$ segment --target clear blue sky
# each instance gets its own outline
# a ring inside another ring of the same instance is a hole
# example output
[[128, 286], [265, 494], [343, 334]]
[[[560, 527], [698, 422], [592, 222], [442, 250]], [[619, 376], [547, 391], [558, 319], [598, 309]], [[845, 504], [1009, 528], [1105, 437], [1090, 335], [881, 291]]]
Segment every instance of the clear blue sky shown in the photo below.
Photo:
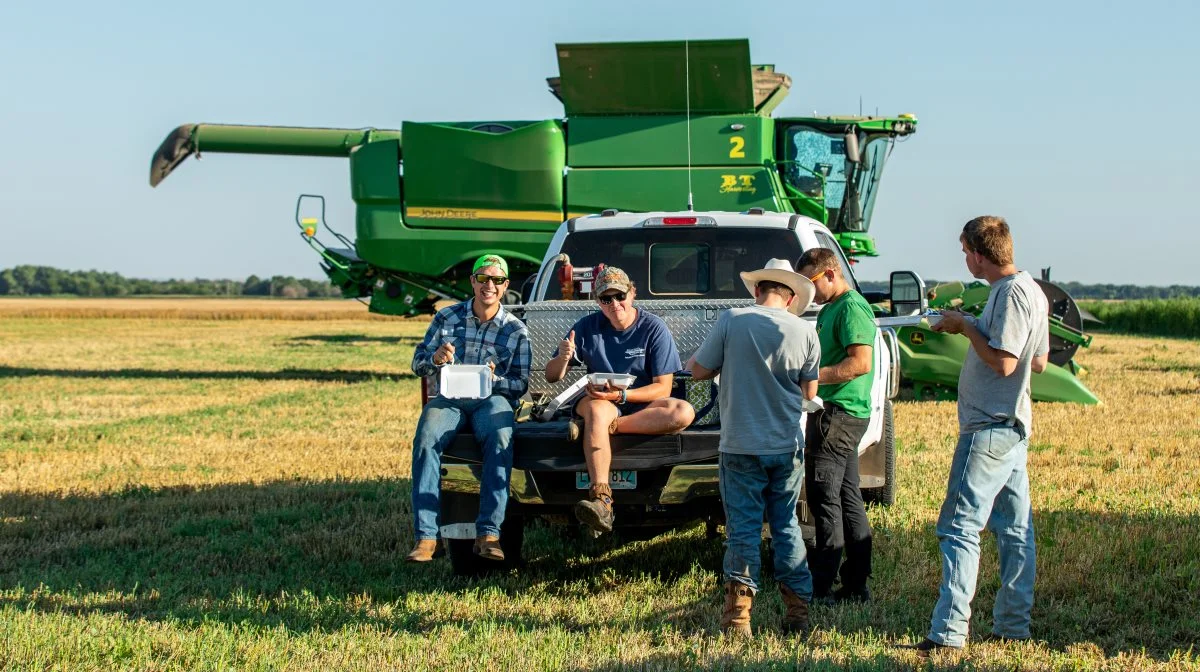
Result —
[[1054, 279], [1145, 284], [1200, 283], [1194, 260], [1200, 249], [1200, 219], [1184, 195], [1200, 184], [1200, 136], [1190, 120], [1200, 106], [1200, 2], [998, 2], [988, 3], [695, 2], [672, 4], [641, 1], [485, 3], [475, 2], [205, 2], [39, 3], [11, 0], [0, 5], [0, 266], [25, 264], [115, 271], [135, 277], [234, 277], [280, 274], [320, 277], [315, 256], [299, 238], [292, 220], [295, 196], [306, 191], [331, 198], [330, 222], [352, 235], [353, 209], [345, 160], [209, 155], [198, 163], [191, 159], [155, 190], [147, 185], [150, 155], [173, 127], [195, 122], [398, 128], [403, 120], [541, 119], [562, 116], [561, 106], [545, 88], [544, 77], [557, 73], [553, 42], [749, 37], [753, 61], [773, 63], [793, 78], [792, 93], [776, 114], [857, 113], [860, 94], [867, 112], [918, 114], [920, 132], [896, 149], [885, 176], [872, 230], [884, 255], [859, 266], [860, 278], [882, 279], [890, 269], [909, 268], [938, 279], [966, 278], [956, 236], [964, 220], [978, 214], [1004, 214], [1015, 229], [1018, 265], [1032, 270], [1052, 264]]

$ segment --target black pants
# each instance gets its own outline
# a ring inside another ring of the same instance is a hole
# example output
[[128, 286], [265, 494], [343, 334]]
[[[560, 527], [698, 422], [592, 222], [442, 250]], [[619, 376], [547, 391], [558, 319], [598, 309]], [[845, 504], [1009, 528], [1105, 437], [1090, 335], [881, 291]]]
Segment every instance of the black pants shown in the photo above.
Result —
[[[806, 431], [805, 459], [807, 502], [815, 521], [816, 535], [816, 548], [810, 559], [815, 598], [828, 595], [839, 572], [843, 589], [857, 592], [865, 587], [871, 572], [871, 532], [859, 486], [859, 467], [858, 446], [868, 427], [869, 419], [853, 417], [836, 405], [826, 404], [824, 412], [809, 415]], [[842, 564], [843, 550], [846, 558]]]

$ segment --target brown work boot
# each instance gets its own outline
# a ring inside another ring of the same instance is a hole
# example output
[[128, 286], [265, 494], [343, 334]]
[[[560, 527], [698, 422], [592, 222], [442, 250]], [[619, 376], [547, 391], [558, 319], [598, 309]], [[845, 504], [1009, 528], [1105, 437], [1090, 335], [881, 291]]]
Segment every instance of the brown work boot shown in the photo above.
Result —
[[749, 586], [735, 581], [725, 583], [725, 598], [720, 625], [721, 631], [727, 635], [749, 638], [753, 636], [750, 620], [753, 598], [753, 591]]
[[785, 615], [781, 626], [784, 633], [798, 635], [805, 638], [811, 630], [811, 626], [809, 618], [809, 602], [804, 600], [800, 596], [787, 586], [781, 583], [779, 585], [785, 607]]
[[437, 540], [418, 540], [412, 551], [406, 557], [406, 561], [416, 563], [427, 562], [432, 561], [437, 550]]
[[574, 510], [578, 520], [596, 532], [611, 532], [613, 528], [614, 516], [612, 505], [613, 501], [611, 487], [606, 483], [593, 483], [589, 489], [589, 498], [576, 503]]
[[502, 549], [499, 544], [499, 537], [491, 535], [477, 536], [473, 549], [473, 553], [485, 559], [500, 562], [505, 561], [505, 556]]

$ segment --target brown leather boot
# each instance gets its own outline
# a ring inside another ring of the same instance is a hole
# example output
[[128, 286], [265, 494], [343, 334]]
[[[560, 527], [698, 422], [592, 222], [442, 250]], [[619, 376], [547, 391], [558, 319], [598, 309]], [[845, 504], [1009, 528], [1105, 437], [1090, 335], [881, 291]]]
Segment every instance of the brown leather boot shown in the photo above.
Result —
[[437, 550], [437, 540], [418, 540], [412, 551], [406, 557], [406, 561], [418, 563], [432, 561]]
[[505, 556], [502, 549], [499, 544], [499, 537], [491, 535], [485, 535], [483, 536], [478, 536], [473, 547], [473, 552], [482, 558], [493, 561], [501, 562], [505, 560]]
[[800, 596], [787, 586], [781, 583], [779, 585], [785, 607], [785, 613], [781, 628], [785, 634], [796, 635], [803, 637], [807, 636], [811, 630], [811, 626], [809, 618], [809, 602], [804, 600]]
[[608, 483], [593, 483], [589, 489], [589, 499], [579, 501], [575, 506], [575, 513], [580, 522], [597, 532], [612, 532], [615, 515], [612, 506], [613, 500], [611, 488]]
[[725, 598], [720, 627], [724, 634], [749, 638], [753, 635], [750, 623], [750, 619], [753, 599], [753, 592], [747, 585], [734, 581], [725, 583]]

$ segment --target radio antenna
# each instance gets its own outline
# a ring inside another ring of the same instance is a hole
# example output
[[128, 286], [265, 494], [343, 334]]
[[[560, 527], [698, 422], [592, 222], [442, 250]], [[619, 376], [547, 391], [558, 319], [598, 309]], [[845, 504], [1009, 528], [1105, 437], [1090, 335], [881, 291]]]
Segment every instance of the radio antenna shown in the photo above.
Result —
[[687, 143], [687, 160], [688, 166], [687, 170], [688, 184], [687, 211], [693, 211], [693, 207], [692, 172], [692, 153], [690, 129], [690, 54], [689, 41], [685, 39], [685, 101], [686, 121]]

